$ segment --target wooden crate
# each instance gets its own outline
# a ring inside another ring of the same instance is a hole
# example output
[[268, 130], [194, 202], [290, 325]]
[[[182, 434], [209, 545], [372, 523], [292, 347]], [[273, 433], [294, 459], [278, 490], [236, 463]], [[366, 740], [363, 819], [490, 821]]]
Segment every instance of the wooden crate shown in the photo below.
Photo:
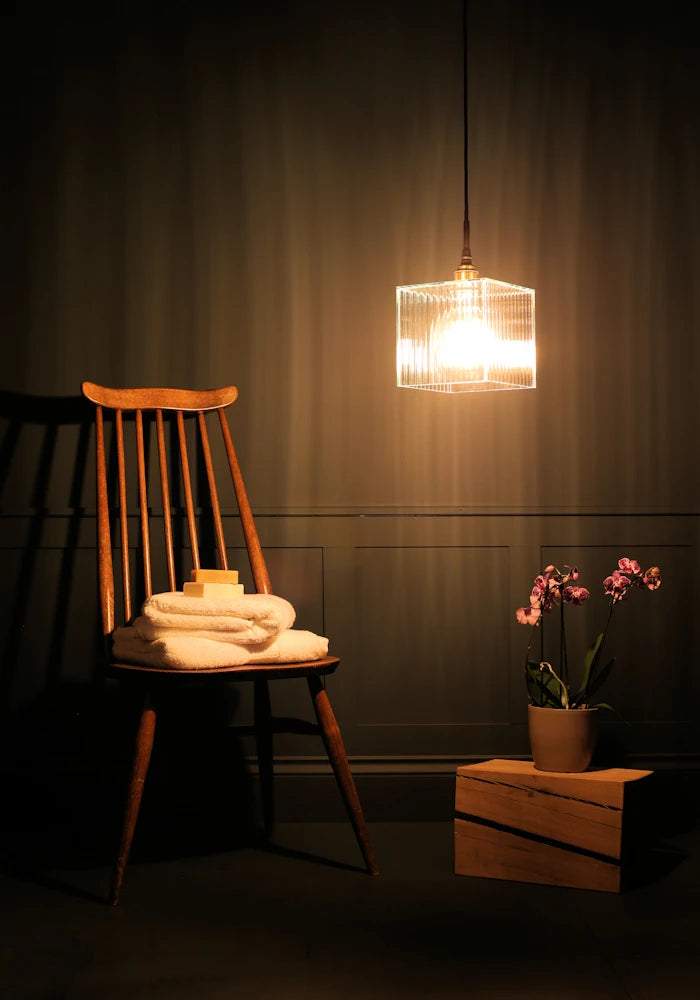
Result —
[[537, 771], [531, 762], [494, 760], [457, 768], [455, 807], [455, 874], [618, 892], [623, 888], [623, 868], [633, 862], [635, 835], [641, 829], [640, 790], [651, 771], [615, 768], [570, 774]]

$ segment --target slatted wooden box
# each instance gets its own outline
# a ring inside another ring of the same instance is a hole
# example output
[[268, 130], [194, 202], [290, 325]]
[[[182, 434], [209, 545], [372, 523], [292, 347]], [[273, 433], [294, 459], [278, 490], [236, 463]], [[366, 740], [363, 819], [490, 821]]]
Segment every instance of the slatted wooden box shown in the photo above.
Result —
[[495, 760], [457, 768], [454, 828], [456, 874], [618, 892], [622, 890], [626, 869], [638, 862], [638, 835], [643, 825], [643, 786], [651, 771], [615, 768], [570, 774], [536, 771], [532, 762]]

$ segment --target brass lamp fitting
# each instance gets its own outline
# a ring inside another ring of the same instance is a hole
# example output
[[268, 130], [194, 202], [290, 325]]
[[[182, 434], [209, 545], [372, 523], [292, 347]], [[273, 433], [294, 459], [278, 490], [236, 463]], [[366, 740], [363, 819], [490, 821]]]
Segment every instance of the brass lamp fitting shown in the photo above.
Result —
[[479, 278], [479, 272], [470, 261], [468, 262], [462, 261], [455, 271], [454, 276], [455, 280], [470, 280]]

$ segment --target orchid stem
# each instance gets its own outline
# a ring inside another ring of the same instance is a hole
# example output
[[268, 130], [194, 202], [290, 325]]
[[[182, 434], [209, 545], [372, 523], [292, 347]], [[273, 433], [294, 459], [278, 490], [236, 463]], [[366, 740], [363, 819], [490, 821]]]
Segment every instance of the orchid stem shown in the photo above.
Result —
[[560, 666], [561, 678], [560, 682], [568, 687], [568, 668], [566, 648], [565, 626], [564, 605], [564, 601], [562, 596], [560, 607]]
[[[525, 670], [527, 675], [528, 664], [530, 657], [530, 652], [532, 645], [536, 629], [538, 628], [537, 624], [532, 625], [525, 658]], [[541, 677], [540, 675], [540, 682], [542, 687]]]

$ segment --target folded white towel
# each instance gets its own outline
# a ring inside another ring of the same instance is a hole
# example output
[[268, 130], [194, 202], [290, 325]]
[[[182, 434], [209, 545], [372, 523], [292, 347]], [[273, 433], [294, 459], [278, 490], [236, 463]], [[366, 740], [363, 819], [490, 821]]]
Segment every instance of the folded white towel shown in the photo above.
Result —
[[215, 638], [222, 638], [222, 633], [228, 633], [236, 643], [258, 643], [272, 638], [293, 625], [296, 615], [293, 607], [286, 599], [270, 594], [250, 594], [236, 599], [218, 599], [190, 597], [180, 592], [167, 592], [153, 595], [144, 602], [138, 628], [143, 638], [158, 639], [166, 637], [170, 630], [185, 631], [189, 634], [216, 632]]
[[241, 645], [256, 645], [274, 638], [276, 633], [270, 634], [269, 629], [262, 626], [241, 622], [232, 629], [209, 628], [201, 629], [197, 627], [197, 618], [188, 619], [193, 623], [193, 627], [188, 628], [154, 625], [141, 615], [135, 619], [132, 624], [136, 634], [145, 640], [150, 641], [163, 640], [171, 638], [181, 638], [185, 636]]
[[215, 628], [213, 624], [200, 627], [203, 620], [210, 621], [202, 616], [188, 618], [189, 628], [183, 624], [177, 626], [169, 625], [155, 625], [142, 615], [132, 623], [137, 635], [153, 643], [157, 639], [181, 638], [186, 635], [199, 639], [211, 639], [217, 642], [232, 642], [242, 646], [256, 645], [261, 642], [266, 642], [280, 634], [280, 630], [274, 621], [252, 622], [246, 618], [217, 618], [216, 623], [222, 627]]
[[129, 662], [148, 666], [190, 670], [261, 663], [299, 662], [319, 659], [327, 655], [329, 642], [327, 638], [302, 630], [287, 629], [272, 639], [256, 644], [241, 645], [230, 641], [223, 642], [182, 633], [151, 641], [143, 639], [133, 626], [117, 627], [113, 634], [112, 658], [116, 662]]

